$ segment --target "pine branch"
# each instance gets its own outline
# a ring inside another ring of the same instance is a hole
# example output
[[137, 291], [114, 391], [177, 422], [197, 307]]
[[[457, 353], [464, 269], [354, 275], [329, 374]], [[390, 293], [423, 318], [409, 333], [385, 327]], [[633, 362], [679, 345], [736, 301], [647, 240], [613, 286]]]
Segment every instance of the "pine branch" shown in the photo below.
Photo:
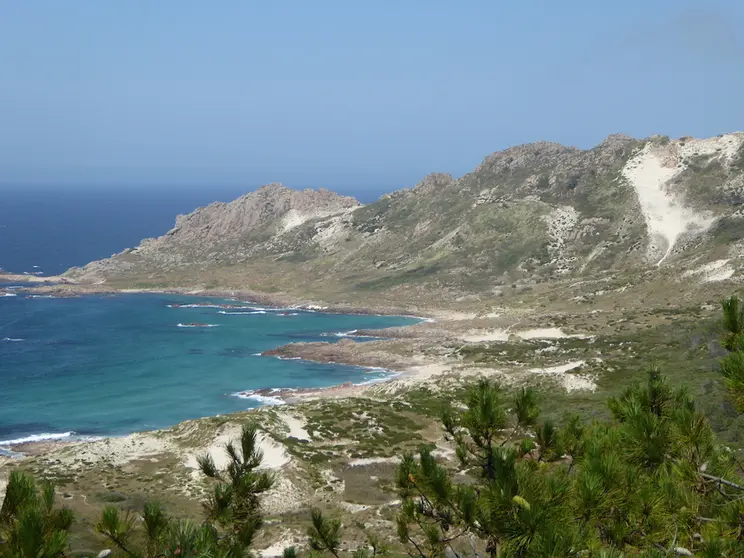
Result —
[[725, 485], [738, 490], [744, 491], [744, 486], [740, 485], [728, 480], [701, 472], [699, 473], [701, 477], [707, 480], [714, 481], [719, 485]]
[[[410, 535], [407, 538], [408, 542], [415, 548], [421, 558], [428, 558], [426, 554], [424, 554], [420, 547]], [[415, 555], [409, 552], [409, 555], [413, 557]]]

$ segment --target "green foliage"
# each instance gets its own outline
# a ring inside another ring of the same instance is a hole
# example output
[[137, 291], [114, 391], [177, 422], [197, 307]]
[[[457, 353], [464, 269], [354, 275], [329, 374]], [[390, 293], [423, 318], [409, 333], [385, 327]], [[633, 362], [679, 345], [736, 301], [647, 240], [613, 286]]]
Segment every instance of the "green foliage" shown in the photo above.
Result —
[[64, 555], [68, 545], [68, 532], [72, 524], [73, 514], [68, 508], [54, 509], [55, 489], [53, 484], [46, 482], [39, 487], [31, 476], [15, 470], [10, 473], [4, 501], [0, 511], [0, 557], [17, 558], [51, 558]]
[[[311, 549], [310, 556], [321, 556], [327, 553], [339, 558], [342, 533], [342, 525], [340, 519], [327, 519], [319, 509], [313, 509], [311, 513], [311, 525], [308, 530], [308, 545]], [[353, 558], [374, 558], [385, 555], [389, 552], [387, 547], [375, 533], [367, 533], [367, 545], [356, 549], [351, 554]], [[296, 553], [294, 547], [284, 549], [284, 558], [293, 558]]]
[[312, 524], [308, 531], [308, 539], [311, 550], [321, 552], [328, 552], [338, 558], [341, 539], [341, 522], [337, 519], [329, 519], [325, 518], [320, 510], [314, 509], [311, 514]]
[[744, 309], [738, 296], [734, 295], [727, 299], [724, 299], [721, 303], [723, 314], [722, 324], [725, 332], [725, 336], [723, 342], [724, 347], [728, 350], [731, 351], [741, 345], [741, 337], [744, 332]]
[[257, 470], [263, 460], [263, 454], [259, 447], [255, 424], [244, 425], [241, 435], [239, 449], [232, 441], [226, 445], [225, 450], [231, 459], [225, 471], [219, 471], [210, 454], [198, 458], [199, 464], [203, 473], [216, 481], [213, 493], [203, 505], [208, 519], [229, 532], [228, 540], [231, 547], [246, 548], [250, 546], [256, 533], [262, 524], [259, 496], [270, 489], [274, 482], [274, 476], [269, 472]]
[[[108, 506], [94, 528], [124, 554], [135, 557], [153, 558], [163, 556], [183, 558], [189, 557], [239, 558], [250, 555], [249, 550], [255, 535], [262, 524], [259, 496], [273, 485], [274, 479], [270, 473], [258, 471], [263, 457], [258, 444], [257, 431], [255, 425], [245, 425], [237, 446], [232, 441], [224, 447], [230, 459], [226, 469], [220, 470], [209, 454], [198, 459], [202, 472], [208, 477], [215, 480], [214, 491], [204, 503], [207, 520], [200, 526], [186, 520], [175, 520], [169, 517], [158, 503], [152, 502], [146, 503], [141, 517], [130, 512], [122, 514], [116, 507]], [[140, 522], [142, 528], [135, 528]]]
[[728, 389], [738, 410], [744, 413], [744, 308], [739, 298], [735, 295], [722, 301], [723, 318], [722, 323], [724, 334], [722, 345], [729, 352], [722, 361], [720, 367]]
[[500, 557], [668, 555], [743, 556], [741, 521], [744, 517], [744, 489], [731, 474], [735, 464], [727, 451], [718, 447], [710, 425], [684, 389], [672, 389], [657, 367], [650, 368], [646, 383], [632, 386], [608, 404], [614, 420], [583, 425], [578, 418], [571, 418], [561, 429], [548, 420], [539, 425], [535, 398], [524, 391], [518, 394], [510, 414], [503, 408], [498, 387], [484, 380], [474, 386], [465, 399], [465, 411], [452, 408], [443, 414], [443, 426], [456, 444], [461, 465], [475, 474], [469, 482], [459, 481], [455, 473], [439, 463], [427, 449], [405, 457], [398, 471], [397, 485], [403, 503], [397, 522], [399, 538], [411, 548], [411, 556], [440, 557], [447, 551], [460, 555], [466, 541], [478, 540], [474, 551]]

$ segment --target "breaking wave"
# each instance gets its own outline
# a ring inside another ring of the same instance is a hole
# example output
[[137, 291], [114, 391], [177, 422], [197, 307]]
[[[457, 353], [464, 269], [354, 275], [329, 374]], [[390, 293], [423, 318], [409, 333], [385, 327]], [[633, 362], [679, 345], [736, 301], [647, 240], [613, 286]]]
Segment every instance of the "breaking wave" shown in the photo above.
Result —
[[197, 308], [220, 309], [251, 309], [251, 307], [240, 305], [215, 304], [207, 303], [194, 303], [192, 304], [168, 304], [165, 306], [169, 308], [182, 309], [193, 309]]
[[259, 310], [243, 312], [228, 312], [224, 310], [220, 310], [218, 313], [224, 315], [247, 315], [266, 314], [266, 310]]
[[366, 339], [380, 339], [382, 338], [374, 336], [368, 335], [362, 335], [358, 334], [358, 330], [351, 330], [344, 332], [322, 333], [321, 332], [320, 336], [327, 337], [352, 338]]
[[61, 440], [70, 438], [76, 434], [74, 431], [69, 431], [62, 433], [45, 433], [35, 434], [15, 439], [6, 440], [0, 441], [0, 446], [10, 446], [35, 442]]
[[252, 400], [257, 402], [263, 405], [283, 405], [286, 403], [280, 397], [276, 396], [267, 395], [263, 395], [256, 393], [252, 391], [245, 391], [241, 392], [237, 392], [230, 395], [238, 398]]

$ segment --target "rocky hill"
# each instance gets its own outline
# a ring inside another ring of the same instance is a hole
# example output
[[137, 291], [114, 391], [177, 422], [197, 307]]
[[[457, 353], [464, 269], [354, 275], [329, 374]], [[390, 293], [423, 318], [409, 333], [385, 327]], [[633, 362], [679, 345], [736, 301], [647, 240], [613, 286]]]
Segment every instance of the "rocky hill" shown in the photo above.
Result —
[[443, 174], [428, 175], [414, 188], [395, 191], [366, 206], [323, 189], [295, 191], [274, 183], [232, 202], [215, 204], [178, 218], [173, 229], [160, 238], [144, 240], [140, 246], [69, 272], [67, 276], [83, 283], [120, 287], [174, 287], [238, 289], [349, 301], [361, 298], [420, 304], [506, 296], [545, 285], [576, 284], [579, 279], [613, 278], [616, 289], [641, 277], [692, 278], [699, 284], [738, 278], [739, 257], [744, 250], [744, 132], [706, 139], [654, 137], [643, 140], [613, 134], [593, 149], [583, 150], [547, 142], [516, 146], [488, 156], [477, 169], [459, 179]]

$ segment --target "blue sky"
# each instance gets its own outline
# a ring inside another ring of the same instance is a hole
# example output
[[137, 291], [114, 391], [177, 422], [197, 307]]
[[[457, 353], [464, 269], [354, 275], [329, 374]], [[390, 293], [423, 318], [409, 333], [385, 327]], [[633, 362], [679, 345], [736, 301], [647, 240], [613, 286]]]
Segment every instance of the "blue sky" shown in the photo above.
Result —
[[578, 0], [525, 2], [408, 0], [366, 2], [325, 0], [102, 2], [37, 0], [0, 3], [0, 184], [80, 185], [101, 188], [129, 185], [156, 187], [252, 187], [275, 180], [294, 187], [322, 186], [349, 191], [413, 186], [427, 172], [440, 171], [461, 175], [473, 169], [487, 154], [511, 145], [545, 139], [589, 148], [611, 133], [709, 136], [744, 128], [744, 1], [631, 0], [604, 2]]

